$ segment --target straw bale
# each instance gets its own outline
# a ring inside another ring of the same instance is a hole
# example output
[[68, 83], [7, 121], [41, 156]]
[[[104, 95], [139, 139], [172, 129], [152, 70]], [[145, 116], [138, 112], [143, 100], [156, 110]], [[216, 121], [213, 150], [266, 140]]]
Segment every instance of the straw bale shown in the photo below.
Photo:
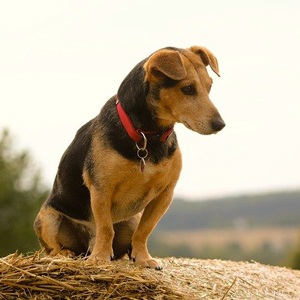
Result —
[[83, 258], [76, 259], [60, 257], [55, 258], [41, 257], [38, 251], [34, 255], [23, 256], [16, 253], [0, 259], [0, 299], [132, 299], [166, 299], [170, 300], [181, 299], [191, 300], [196, 299], [260, 299], [273, 300], [300, 299], [300, 272], [284, 268], [268, 266], [253, 262], [232, 262], [232, 261], [166, 258], [162, 260], [164, 271], [159, 271], [135, 267], [132, 262], [124, 259], [116, 261], [103, 265], [98, 265]]

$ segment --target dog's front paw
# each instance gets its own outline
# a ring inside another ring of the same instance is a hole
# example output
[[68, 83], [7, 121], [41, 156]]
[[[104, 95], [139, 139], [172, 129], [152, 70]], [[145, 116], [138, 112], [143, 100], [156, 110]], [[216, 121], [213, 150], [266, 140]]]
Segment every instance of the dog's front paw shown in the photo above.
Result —
[[109, 263], [113, 258], [113, 253], [112, 251], [107, 253], [101, 253], [95, 252], [93, 251], [91, 255], [87, 259], [93, 261], [98, 264], [102, 264]]
[[96, 255], [90, 255], [88, 258], [88, 260], [92, 261], [98, 264], [105, 264], [110, 262], [111, 261], [111, 257], [110, 256]]
[[134, 253], [134, 251], [133, 250], [131, 257], [131, 258], [134, 262], [136, 266], [151, 268], [158, 270], [162, 270], [162, 267], [159, 261], [151, 257], [151, 255], [147, 253], [144, 254], [140, 253]]
[[134, 259], [134, 261], [136, 266], [140, 266], [144, 267], [151, 268], [158, 270], [162, 270], [163, 269], [161, 265], [158, 260], [151, 258], [149, 259], [142, 260]]

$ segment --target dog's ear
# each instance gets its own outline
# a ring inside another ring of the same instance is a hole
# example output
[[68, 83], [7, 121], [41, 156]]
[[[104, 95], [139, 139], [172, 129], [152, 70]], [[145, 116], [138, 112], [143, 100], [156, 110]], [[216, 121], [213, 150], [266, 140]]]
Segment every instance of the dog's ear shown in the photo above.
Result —
[[145, 63], [144, 67], [146, 74], [145, 80], [152, 81], [157, 81], [164, 75], [174, 80], [180, 80], [186, 77], [187, 73], [180, 55], [177, 51], [164, 49], [158, 51], [151, 55], [147, 62]]
[[201, 55], [200, 56], [202, 60], [205, 65], [206, 66], [210, 65], [211, 69], [220, 77], [218, 63], [217, 58], [213, 55], [211, 51], [204, 47], [200, 46], [193, 46], [188, 49], [189, 50], [199, 55]]

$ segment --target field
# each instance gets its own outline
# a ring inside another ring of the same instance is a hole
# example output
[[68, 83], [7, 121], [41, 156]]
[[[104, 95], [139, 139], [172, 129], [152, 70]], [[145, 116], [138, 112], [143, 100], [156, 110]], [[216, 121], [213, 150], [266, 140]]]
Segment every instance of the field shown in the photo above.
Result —
[[295, 245], [300, 234], [299, 228], [291, 228], [266, 228], [244, 229], [207, 229], [191, 231], [162, 232], [158, 234], [159, 238], [163, 240], [170, 245], [183, 244], [190, 246], [192, 250], [197, 250], [204, 245], [209, 245], [215, 247], [220, 247], [232, 243], [239, 243], [244, 249], [253, 250], [263, 244], [268, 243], [278, 249], [284, 248], [287, 245]]
[[150, 239], [150, 249], [152, 254], [162, 257], [170, 256], [179, 257], [192, 257], [206, 259], [219, 259], [239, 261], [255, 261], [266, 264], [293, 267], [293, 257], [295, 252], [299, 247], [299, 242], [300, 232], [298, 227], [287, 227], [267, 228], [222, 229], [209, 229], [178, 231], [172, 231], [168, 232], [164, 231], [158, 232]]

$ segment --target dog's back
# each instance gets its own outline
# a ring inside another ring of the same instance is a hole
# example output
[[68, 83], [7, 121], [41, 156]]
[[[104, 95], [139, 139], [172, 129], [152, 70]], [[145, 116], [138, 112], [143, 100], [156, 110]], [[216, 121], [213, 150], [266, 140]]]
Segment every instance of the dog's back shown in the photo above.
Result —
[[63, 155], [59, 164], [58, 170], [51, 193], [45, 204], [61, 212], [65, 215], [80, 220], [89, 220], [91, 216], [90, 201], [90, 194], [88, 189], [83, 183], [83, 179], [82, 177], [84, 164], [88, 161], [87, 159], [90, 154], [90, 145], [91, 143], [93, 126], [95, 119], [93, 119], [79, 129], [74, 139]]

